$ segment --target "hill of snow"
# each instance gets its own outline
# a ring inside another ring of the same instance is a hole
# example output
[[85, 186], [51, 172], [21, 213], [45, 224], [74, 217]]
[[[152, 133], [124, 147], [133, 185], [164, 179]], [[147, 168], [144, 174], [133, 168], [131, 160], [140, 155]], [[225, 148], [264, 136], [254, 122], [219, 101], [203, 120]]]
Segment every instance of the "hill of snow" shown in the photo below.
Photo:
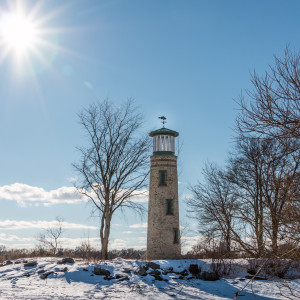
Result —
[[[288, 296], [292, 299], [298, 299], [300, 290], [300, 279], [286, 281], [282, 280], [272, 281], [260, 280], [248, 282], [245, 278], [247, 274], [247, 261], [237, 260], [230, 264], [230, 270], [229, 275], [215, 281], [203, 280], [203, 274], [210, 274], [213, 265], [210, 261], [198, 260], [170, 260], [156, 261], [150, 264], [142, 261], [132, 260], [116, 259], [99, 263], [89, 263], [79, 260], [72, 263], [65, 262], [57, 258], [31, 258], [33, 259], [20, 260], [4, 263], [0, 268], [0, 299], [31, 299], [35, 300], [50, 299], [133, 299], [209, 299], [234, 299], [236, 292], [244, 288], [239, 299], [253, 299], [257, 300], [284, 299]], [[290, 287], [298, 295], [291, 295]]]

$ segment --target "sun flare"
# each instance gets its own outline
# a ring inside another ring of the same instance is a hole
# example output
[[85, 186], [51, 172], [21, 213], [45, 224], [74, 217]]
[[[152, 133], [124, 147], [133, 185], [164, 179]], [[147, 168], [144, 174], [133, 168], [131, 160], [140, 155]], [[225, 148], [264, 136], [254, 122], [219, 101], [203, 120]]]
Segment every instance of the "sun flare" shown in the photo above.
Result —
[[21, 15], [15, 14], [7, 14], [2, 20], [0, 29], [2, 44], [8, 47], [12, 50], [20, 52], [25, 51], [30, 48], [34, 47], [37, 39], [37, 30], [35, 27], [33, 22]]
[[60, 37], [65, 33], [65, 29], [58, 27], [56, 20], [60, 20], [61, 16], [65, 9], [63, 5], [53, 9], [45, 8], [43, 1], [35, 1], [35, 4], [30, 1], [20, 0], [6, 0], [6, 6], [4, 1], [0, 1], [0, 66], [5, 66], [10, 73], [16, 78], [24, 78], [24, 76], [36, 76], [46, 70], [57, 71], [53, 67], [53, 63], [59, 53], [68, 53], [68, 55], [76, 55], [78, 54], [65, 48], [60, 45]]
[[14, 75], [20, 77], [30, 75], [34, 76], [42, 71], [50, 68], [58, 52], [65, 49], [59, 46], [57, 35], [61, 34], [62, 30], [54, 26], [53, 19], [57, 17], [61, 10], [49, 10], [45, 11], [41, 1], [31, 6], [26, 5], [26, 2], [22, 0], [7, 0], [7, 5], [0, 4], [0, 65], [6, 65]]

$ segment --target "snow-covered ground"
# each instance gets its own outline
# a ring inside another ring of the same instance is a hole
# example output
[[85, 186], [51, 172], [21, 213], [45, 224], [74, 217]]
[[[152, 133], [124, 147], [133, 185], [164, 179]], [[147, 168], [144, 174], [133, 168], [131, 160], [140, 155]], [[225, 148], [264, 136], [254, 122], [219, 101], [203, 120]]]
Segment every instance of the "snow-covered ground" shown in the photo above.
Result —
[[[281, 280], [267, 281], [254, 281], [250, 283], [244, 278], [247, 273], [247, 261], [235, 261], [231, 268], [231, 274], [216, 281], [209, 281], [193, 278], [190, 273], [182, 276], [178, 273], [189, 269], [191, 264], [197, 264], [202, 272], [211, 270], [211, 262], [201, 260], [174, 260], [154, 261], [161, 266], [155, 273], [163, 273], [156, 278], [148, 273], [153, 272], [152, 268], [143, 269], [145, 262], [133, 260], [116, 259], [96, 264], [77, 260], [73, 263], [58, 264], [59, 258], [39, 258], [37, 259], [25, 259], [29, 261], [36, 260], [37, 264], [33, 266], [24, 266], [24, 262], [20, 260], [0, 267], [0, 299], [32, 299], [36, 300], [49, 299], [152, 299], [165, 299], [234, 299], [236, 292], [244, 288], [239, 299], [253, 299], [257, 300], [276, 299], [288, 299], [288, 295], [293, 299], [299, 299], [300, 291], [300, 278], [288, 281]], [[93, 274], [95, 266], [109, 271], [111, 276], [97, 275]], [[53, 272], [44, 279], [40, 278], [48, 272]], [[291, 296], [291, 291], [298, 292], [296, 296]], [[135, 274], [138, 270], [141, 274]]]

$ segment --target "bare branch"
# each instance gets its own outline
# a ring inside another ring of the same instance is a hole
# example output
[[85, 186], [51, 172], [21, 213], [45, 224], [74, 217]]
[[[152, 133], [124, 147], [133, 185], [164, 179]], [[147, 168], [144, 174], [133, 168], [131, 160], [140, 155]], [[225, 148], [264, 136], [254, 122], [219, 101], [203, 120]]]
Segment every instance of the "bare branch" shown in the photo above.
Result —
[[107, 249], [110, 231], [110, 224], [113, 213], [119, 208], [128, 207], [142, 211], [142, 206], [136, 203], [132, 202], [132, 197], [136, 191], [142, 190], [145, 187], [149, 171], [149, 157], [150, 141], [147, 134], [140, 133], [143, 117], [138, 113], [131, 100], [128, 101], [120, 107], [114, 107], [107, 99], [104, 102], [98, 103], [82, 111], [79, 115], [80, 122], [87, 134], [87, 142], [85, 147], [80, 148], [81, 160], [73, 165], [81, 180], [75, 184], [78, 191], [82, 194], [88, 197], [99, 211], [101, 220], [100, 229], [100, 234], [103, 258], [107, 257]]

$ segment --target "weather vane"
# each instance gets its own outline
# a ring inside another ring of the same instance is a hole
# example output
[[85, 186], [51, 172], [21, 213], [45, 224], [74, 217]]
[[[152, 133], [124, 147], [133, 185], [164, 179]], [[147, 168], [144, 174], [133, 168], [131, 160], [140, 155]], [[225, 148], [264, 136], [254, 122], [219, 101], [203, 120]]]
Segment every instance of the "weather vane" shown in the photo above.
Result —
[[163, 127], [164, 129], [164, 124], [166, 123], [166, 119], [168, 119], [164, 116], [160, 116], [162, 117], [157, 117], [162, 120]]

